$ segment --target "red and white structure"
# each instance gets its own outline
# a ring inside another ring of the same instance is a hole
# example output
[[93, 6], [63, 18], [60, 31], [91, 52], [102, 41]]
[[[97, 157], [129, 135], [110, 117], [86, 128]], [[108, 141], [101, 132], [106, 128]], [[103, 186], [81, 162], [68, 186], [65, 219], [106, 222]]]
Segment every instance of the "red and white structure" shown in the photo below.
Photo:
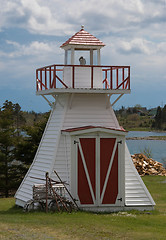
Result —
[[[56, 170], [62, 179], [68, 183], [69, 189], [74, 198], [78, 200], [78, 204], [81, 209], [93, 211], [107, 211], [107, 212], [131, 209], [151, 210], [155, 204], [151, 196], [135, 168], [132, 162], [125, 140], [126, 131], [120, 127], [113, 110], [112, 106], [125, 94], [130, 94], [130, 66], [102, 66], [100, 60], [100, 54], [101, 48], [105, 46], [102, 42], [92, 35], [85, 31], [83, 28], [73, 36], [60, 47], [65, 50], [64, 64], [59, 64], [43, 67], [36, 70], [36, 94], [43, 96], [48, 103], [53, 107], [42, 138], [33, 162], [29, 170], [19, 188], [15, 196], [17, 205], [24, 206], [25, 203], [32, 198], [32, 186], [35, 184], [43, 183], [41, 179], [45, 177], [45, 173], [49, 172], [50, 177], [56, 180], [54, 170]], [[79, 59], [81, 56], [86, 59], [86, 65], [79, 65]], [[53, 104], [47, 99], [50, 94], [54, 99]], [[111, 101], [114, 95], [114, 101]]]

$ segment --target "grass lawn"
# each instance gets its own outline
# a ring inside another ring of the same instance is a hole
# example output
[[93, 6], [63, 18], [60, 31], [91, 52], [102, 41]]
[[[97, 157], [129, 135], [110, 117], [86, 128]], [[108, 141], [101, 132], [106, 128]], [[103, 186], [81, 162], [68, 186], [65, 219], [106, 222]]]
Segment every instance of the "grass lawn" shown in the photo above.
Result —
[[141, 240], [146, 239], [155, 240], [157, 239], [162, 240], [166, 240], [166, 177], [156, 176], [144, 176], [143, 180], [151, 193], [156, 203], [155, 211], [142, 212], [134, 211], [118, 213], [104, 214], [98, 214], [82, 212], [74, 212], [70, 214], [66, 213], [52, 213], [36, 212], [24, 213], [21, 208], [15, 207], [14, 199], [12, 198], [7, 199], [3, 198], [0, 199], [0, 239], [15, 239], [19, 240], [30, 239], [40, 240], [59, 239], [73, 240], [78, 239], [89, 239], [87, 240], [96, 239], [110, 240], [119, 239], [137, 239]]

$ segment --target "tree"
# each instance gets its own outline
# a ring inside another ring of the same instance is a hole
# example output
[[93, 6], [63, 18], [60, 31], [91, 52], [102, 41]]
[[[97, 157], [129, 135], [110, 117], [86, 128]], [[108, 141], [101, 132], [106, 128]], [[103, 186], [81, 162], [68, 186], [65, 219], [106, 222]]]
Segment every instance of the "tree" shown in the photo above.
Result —
[[25, 136], [24, 137], [21, 142], [17, 145], [16, 158], [17, 160], [22, 162], [25, 164], [29, 165], [31, 164], [33, 160], [38, 147], [42, 136], [48, 119], [48, 113], [46, 113], [44, 120], [36, 123], [35, 122], [33, 126], [24, 126], [22, 130], [23, 130]]
[[162, 119], [162, 123], [166, 123], [166, 104], [162, 110], [162, 115], [161, 113]]
[[162, 121], [162, 111], [160, 106], [158, 106], [155, 118], [155, 128], [160, 129], [161, 129]]
[[15, 159], [15, 151], [17, 143], [20, 141], [21, 137], [17, 135], [17, 132], [15, 126], [14, 128], [15, 123], [13, 115], [15, 111], [14, 106], [15, 105], [11, 102], [6, 101], [3, 105], [3, 106], [0, 110], [0, 179], [1, 177], [0, 186], [0, 190], [7, 198], [9, 195], [9, 191], [13, 189], [17, 188], [25, 171], [23, 165], [18, 163]]

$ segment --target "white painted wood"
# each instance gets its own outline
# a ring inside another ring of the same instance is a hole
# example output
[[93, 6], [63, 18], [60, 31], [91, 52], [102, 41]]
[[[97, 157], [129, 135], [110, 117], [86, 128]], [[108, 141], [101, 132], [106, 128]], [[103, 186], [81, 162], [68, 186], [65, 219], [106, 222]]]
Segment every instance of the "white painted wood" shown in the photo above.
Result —
[[131, 92], [131, 90], [125, 89], [108, 89], [92, 88], [94, 89], [88, 88], [67, 88], [64, 87], [60, 88], [53, 88], [45, 90], [39, 91], [36, 92], [36, 95], [51, 95], [58, 94], [56, 95], [63, 94], [72, 93], [79, 94], [77, 93], [91, 94], [89, 93], [96, 94], [126, 94], [130, 94]]
[[[127, 145], [126, 143], [125, 150], [125, 205], [128, 206], [137, 206], [142, 205], [146, 206], [146, 205], [150, 206], [154, 206], [155, 204], [155, 203], [146, 187], [138, 173], [133, 163], [128, 149]], [[142, 193], [140, 196], [140, 192]]]
[[[32, 198], [32, 185], [46, 182], [45, 181], [45, 172], [48, 171], [53, 179], [58, 180], [55, 176], [54, 170], [56, 170], [63, 181], [65, 181], [70, 185], [67, 185], [68, 188], [72, 193], [77, 199], [76, 190], [77, 186], [76, 185], [77, 176], [72, 176], [76, 173], [75, 156], [72, 150], [76, 148], [72, 141], [79, 134], [84, 134], [85, 137], [89, 135], [92, 136], [104, 137], [112, 135], [122, 137], [124, 142], [125, 132], [117, 131], [121, 129], [111, 106], [108, 105], [108, 98], [107, 94], [89, 94], [81, 93], [73, 94], [68, 93], [59, 95], [56, 99], [56, 103], [53, 108], [36, 154], [33, 162], [21, 185], [15, 195], [17, 204], [21, 206], [27, 201]], [[121, 165], [119, 170], [123, 180], [125, 175], [125, 181], [122, 180], [120, 184], [120, 192], [123, 197], [125, 193], [125, 207], [123, 202], [121, 202], [121, 209], [115, 205], [113, 209], [108, 206], [101, 207], [100, 211], [122, 209], [151, 209], [155, 204], [145, 185], [137, 172], [132, 162], [127, 146], [125, 148], [125, 156], [123, 155], [124, 150], [121, 151]], [[99, 127], [93, 130], [82, 130], [71, 134], [62, 132], [61, 135], [61, 130], [86, 126], [91, 126], [91, 125]], [[100, 127], [117, 129], [116, 131], [112, 130], [102, 129]], [[44, 180], [35, 179], [33, 177], [38, 177]], [[124, 157], [125, 159], [125, 172], [124, 169]], [[99, 201], [97, 200], [97, 204], [99, 205]], [[96, 209], [91, 206], [93, 210]], [[96, 193], [99, 191], [97, 188]], [[90, 209], [86, 207], [85, 209]]]
[[[50, 172], [50, 168], [52, 171], [52, 165], [54, 164], [56, 152], [58, 147], [58, 143], [59, 137], [61, 134], [60, 130], [62, 126], [64, 120], [65, 110], [66, 110], [61, 104], [57, 103], [54, 107], [51, 113], [38, 149], [33, 162], [30, 168], [20, 186], [15, 195], [15, 198], [21, 201], [25, 201], [25, 202], [32, 198], [32, 186], [37, 183], [43, 183], [43, 180], [35, 179], [35, 177], [43, 179], [45, 179], [45, 174], [46, 172]], [[68, 99], [68, 95], [60, 96], [59, 97], [59, 101], [63, 102], [67, 102]], [[46, 138], [48, 143], [50, 142], [52, 147], [47, 147], [43, 144]], [[27, 190], [25, 186], [29, 185], [31, 190]], [[52, 128], [52, 127], [52, 123], [54, 123], [54, 132]], [[59, 122], [54, 118], [58, 118]], [[43, 165], [43, 163], [47, 163], [47, 165]], [[51, 134], [48, 133], [51, 131]], [[50, 130], [50, 126], [51, 124], [51, 128]], [[54, 145], [51, 144], [54, 143]], [[32, 177], [34, 178], [29, 178]], [[23, 198], [21, 197], [24, 196]]]
[[[74, 74], [74, 87], [77, 88], [91, 88], [91, 67], [75, 67]], [[94, 67], [93, 70], [93, 88], [96, 88], [103, 89], [102, 76], [102, 68], [98, 67]], [[69, 87], [67, 88], [72, 88], [72, 79], [73, 72], [72, 74], [73, 68], [71, 67], [64, 67], [63, 74], [63, 79], [64, 83]]]
[[112, 128], [120, 128], [120, 127], [115, 116], [111, 107], [107, 109], [106, 109], [105, 105], [107, 97], [106, 95], [102, 95], [88, 94], [87, 93], [86, 98], [84, 94], [76, 94], [73, 99], [72, 104], [72, 109], [68, 108], [66, 114], [63, 129], [79, 127], [91, 125], [96, 126], [100, 126]]

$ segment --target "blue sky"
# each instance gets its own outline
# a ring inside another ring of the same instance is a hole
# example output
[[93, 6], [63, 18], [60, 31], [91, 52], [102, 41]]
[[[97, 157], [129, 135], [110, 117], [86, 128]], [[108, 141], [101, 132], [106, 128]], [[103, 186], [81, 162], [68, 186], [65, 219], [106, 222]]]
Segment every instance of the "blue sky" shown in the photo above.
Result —
[[104, 42], [106, 45], [101, 52], [103, 65], [131, 65], [131, 94], [123, 97], [117, 103], [115, 107], [119, 108], [122, 106], [133, 106], [140, 104], [149, 108], [166, 104], [166, 0], [109, 0], [105, 1], [93, 0], [46, 0], [0, 0], [0, 100], [0, 107], [6, 99], [20, 104], [22, 110], [42, 112], [48, 111], [50, 108], [45, 100], [40, 96], [35, 96], [35, 69], [47, 65], [63, 63], [64, 54], [63, 50], [59, 48], [61, 44], [78, 31], [83, 24], [86, 30]]

